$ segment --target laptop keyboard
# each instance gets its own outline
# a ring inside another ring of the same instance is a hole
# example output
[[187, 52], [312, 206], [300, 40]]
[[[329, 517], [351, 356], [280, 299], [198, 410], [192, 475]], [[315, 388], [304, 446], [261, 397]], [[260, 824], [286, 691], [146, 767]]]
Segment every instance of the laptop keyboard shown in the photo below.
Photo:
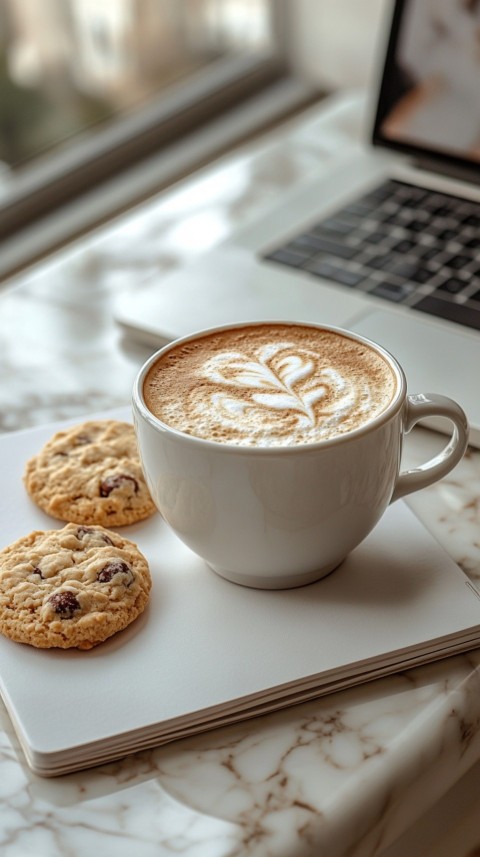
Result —
[[393, 180], [389, 180], [291, 239], [282, 246], [264, 255], [266, 259], [308, 272], [346, 287], [353, 288], [476, 329], [480, 330], [480, 203]]

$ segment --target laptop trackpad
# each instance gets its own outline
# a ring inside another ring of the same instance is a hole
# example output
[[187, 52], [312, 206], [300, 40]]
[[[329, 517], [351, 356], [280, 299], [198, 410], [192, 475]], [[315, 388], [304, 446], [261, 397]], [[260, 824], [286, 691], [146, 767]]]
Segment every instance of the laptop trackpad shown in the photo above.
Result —
[[[405, 371], [409, 392], [434, 392], [449, 396], [454, 399], [463, 407], [472, 426], [480, 427], [480, 399], [476, 367], [480, 366], [480, 338], [459, 329], [458, 333], [446, 325], [433, 323], [413, 311], [406, 316], [399, 313], [378, 310], [372, 312], [357, 322], [349, 325], [351, 329], [381, 344], [397, 358]], [[433, 427], [441, 428], [439, 424]]]

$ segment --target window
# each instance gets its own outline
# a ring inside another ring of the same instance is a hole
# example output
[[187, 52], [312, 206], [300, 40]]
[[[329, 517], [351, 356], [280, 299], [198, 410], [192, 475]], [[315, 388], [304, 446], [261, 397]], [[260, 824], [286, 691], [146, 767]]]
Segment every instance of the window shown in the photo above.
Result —
[[249, 136], [338, 88], [364, 86], [370, 75], [377, 35], [387, 0], [243, 0], [0, 0], [0, 279], [103, 220], [167, 186]]
[[7, 236], [41, 216], [191, 132], [287, 73], [285, 38], [285, 3], [280, 0], [0, 0], [0, 237]]

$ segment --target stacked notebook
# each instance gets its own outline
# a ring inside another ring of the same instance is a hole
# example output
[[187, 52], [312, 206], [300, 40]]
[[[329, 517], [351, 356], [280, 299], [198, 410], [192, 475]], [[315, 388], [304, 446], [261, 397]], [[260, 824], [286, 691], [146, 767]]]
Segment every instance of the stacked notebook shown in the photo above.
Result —
[[[480, 642], [480, 593], [401, 501], [391, 506], [370, 537], [331, 575], [312, 585], [285, 591], [261, 591], [240, 587], [217, 576], [171, 533], [159, 515], [121, 531], [136, 543], [149, 560], [153, 579], [152, 599], [145, 613], [127, 629], [91, 651], [38, 650], [0, 637], [0, 690], [30, 767], [40, 775], [55, 776], [116, 759], [132, 752], [268, 712], [478, 646]], [[0, 437], [2, 490], [0, 497], [0, 549], [33, 529], [50, 529], [62, 525], [40, 511], [27, 496], [21, 480], [25, 463], [60, 426], [49, 426]], [[128, 408], [99, 416], [131, 420]]]

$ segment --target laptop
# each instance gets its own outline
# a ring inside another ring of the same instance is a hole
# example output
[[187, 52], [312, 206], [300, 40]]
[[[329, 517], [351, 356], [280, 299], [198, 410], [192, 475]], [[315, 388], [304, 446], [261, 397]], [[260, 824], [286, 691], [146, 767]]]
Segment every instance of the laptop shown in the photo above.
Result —
[[[396, 0], [392, 5], [382, 65], [371, 103], [368, 139], [351, 139], [325, 164], [319, 164], [318, 175], [290, 191], [264, 215], [184, 267], [119, 302], [116, 318], [125, 332], [155, 346], [200, 329], [231, 322], [269, 319], [310, 321], [348, 328], [390, 349], [404, 367], [410, 392], [439, 392], [455, 398], [466, 411], [471, 427], [470, 442], [480, 448], [480, 60], [474, 34], [480, 30], [480, 2], [476, 0]], [[333, 109], [325, 108], [318, 132], [335, 137], [339, 114], [344, 125], [346, 120], [335, 98]], [[346, 97], [345, 111], [358, 109], [354, 99]], [[426, 422], [431, 429], [446, 430], [444, 422]]]

